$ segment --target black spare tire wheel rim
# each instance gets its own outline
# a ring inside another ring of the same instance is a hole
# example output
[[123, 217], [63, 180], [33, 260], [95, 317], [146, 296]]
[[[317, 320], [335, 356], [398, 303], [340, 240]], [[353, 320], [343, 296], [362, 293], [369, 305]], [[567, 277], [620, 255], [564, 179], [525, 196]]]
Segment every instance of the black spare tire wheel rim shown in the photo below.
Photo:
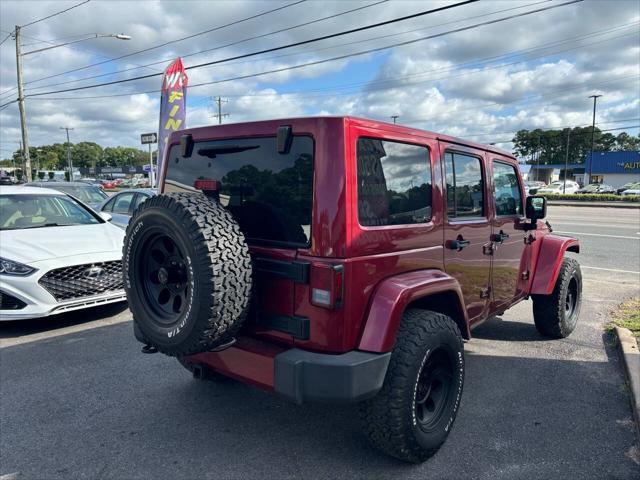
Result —
[[455, 392], [455, 386], [453, 353], [447, 347], [443, 346], [431, 351], [426, 358], [419, 372], [414, 404], [414, 410], [417, 424], [422, 431], [429, 433], [440, 427], [441, 420], [448, 410], [448, 406], [452, 405]]
[[140, 240], [140, 249], [146, 255], [138, 255], [136, 269], [140, 274], [137, 278], [140, 282], [140, 289], [144, 299], [141, 304], [152, 321], [162, 327], [169, 327], [178, 323], [186, 309], [192, 292], [190, 288], [192, 271], [188, 267], [186, 253], [173, 236], [161, 228], [149, 229]]

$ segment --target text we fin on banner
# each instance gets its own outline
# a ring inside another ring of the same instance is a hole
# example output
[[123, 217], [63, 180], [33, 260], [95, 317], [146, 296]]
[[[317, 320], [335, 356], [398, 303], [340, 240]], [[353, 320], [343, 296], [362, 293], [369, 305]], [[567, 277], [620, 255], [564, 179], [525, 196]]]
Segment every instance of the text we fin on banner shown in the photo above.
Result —
[[181, 58], [178, 58], [167, 67], [162, 78], [158, 148], [158, 172], [161, 172], [162, 164], [164, 160], [164, 154], [170, 134], [175, 131], [186, 128], [186, 91], [188, 83], [188, 79]]

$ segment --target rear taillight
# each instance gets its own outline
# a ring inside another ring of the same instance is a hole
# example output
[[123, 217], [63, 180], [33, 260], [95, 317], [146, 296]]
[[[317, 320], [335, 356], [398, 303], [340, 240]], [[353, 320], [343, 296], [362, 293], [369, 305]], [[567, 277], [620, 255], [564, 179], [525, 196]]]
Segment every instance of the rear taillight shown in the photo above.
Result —
[[197, 179], [194, 183], [194, 188], [201, 191], [205, 193], [208, 192], [214, 192], [220, 190], [220, 182], [216, 180], [206, 179]]
[[338, 308], [342, 305], [344, 288], [344, 269], [343, 265], [336, 265], [317, 263], [313, 263], [311, 267], [310, 278], [310, 287], [311, 303], [316, 306], [332, 309]]

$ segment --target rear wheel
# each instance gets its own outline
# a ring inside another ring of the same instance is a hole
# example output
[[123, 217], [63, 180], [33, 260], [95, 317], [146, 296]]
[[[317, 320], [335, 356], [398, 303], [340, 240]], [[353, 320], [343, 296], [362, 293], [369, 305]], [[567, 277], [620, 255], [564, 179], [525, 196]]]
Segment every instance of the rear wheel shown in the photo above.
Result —
[[564, 258], [552, 293], [548, 295], [532, 295], [533, 303], [534, 322], [537, 329], [544, 336], [555, 338], [564, 338], [570, 335], [576, 327], [581, 307], [582, 291], [582, 278], [579, 264], [576, 260], [569, 258]]
[[360, 415], [364, 430], [373, 444], [385, 453], [408, 462], [419, 463], [433, 455], [445, 441], [451, 429], [459, 407], [464, 382], [464, 355], [461, 335], [455, 322], [448, 316], [435, 312], [419, 310], [408, 310], [403, 317], [382, 389], [377, 396], [360, 404]]

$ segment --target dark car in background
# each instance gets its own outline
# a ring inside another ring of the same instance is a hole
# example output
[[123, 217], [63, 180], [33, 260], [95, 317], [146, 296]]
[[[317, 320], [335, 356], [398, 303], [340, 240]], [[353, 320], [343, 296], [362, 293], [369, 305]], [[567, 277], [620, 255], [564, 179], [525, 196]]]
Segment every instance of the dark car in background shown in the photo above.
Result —
[[108, 196], [100, 187], [90, 184], [82, 182], [60, 182], [53, 181], [49, 182], [31, 182], [24, 185], [29, 186], [53, 189], [70, 195], [96, 210], [98, 210], [101, 205], [108, 197]]
[[114, 195], [100, 205], [98, 211], [106, 212], [111, 214], [112, 218], [111, 222], [115, 225], [125, 229], [134, 210], [147, 199], [157, 194], [156, 189], [131, 189], [124, 190]]
[[597, 183], [593, 183], [586, 186], [580, 189], [575, 193], [580, 194], [616, 194], [616, 189], [609, 185]]

